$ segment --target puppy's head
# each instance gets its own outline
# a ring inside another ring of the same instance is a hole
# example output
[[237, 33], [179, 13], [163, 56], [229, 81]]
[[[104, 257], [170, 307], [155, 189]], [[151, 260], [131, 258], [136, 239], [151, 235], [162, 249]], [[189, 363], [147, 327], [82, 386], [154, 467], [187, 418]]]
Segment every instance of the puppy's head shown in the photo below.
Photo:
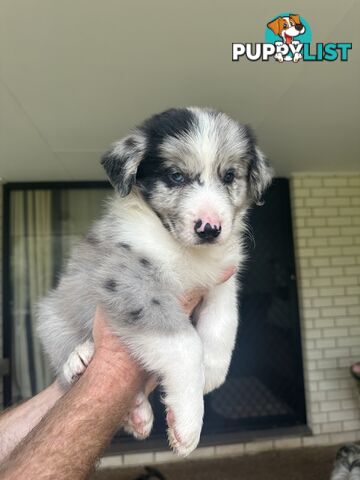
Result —
[[292, 14], [285, 17], [278, 17], [266, 25], [276, 34], [283, 38], [283, 41], [288, 44], [292, 43], [293, 38], [304, 33], [305, 29], [304, 25], [301, 23], [300, 16], [296, 14]]
[[236, 215], [247, 208], [252, 202], [259, 203], [264, 191], [271, 181], [272, 171], [264, 155], [256, 145], [254, 135], [249, 127], [241, 125], [223, 113], [208, 109], [192, 108], [178, 108], [165, 111], [148, 119], [129, 136], [113, 145], [112, 149], [103, 156], [102, 162], [111, 183], [121, 196], [127, 196], [133, 188], [137, 189], [175, 238], [184, 245], [194, 245], [225, 242], [232, 232]]

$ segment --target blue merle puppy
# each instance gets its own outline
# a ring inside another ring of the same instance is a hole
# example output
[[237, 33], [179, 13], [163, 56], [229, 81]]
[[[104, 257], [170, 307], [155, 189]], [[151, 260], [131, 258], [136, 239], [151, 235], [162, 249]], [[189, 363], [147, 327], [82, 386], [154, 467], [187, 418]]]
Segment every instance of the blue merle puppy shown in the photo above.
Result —
[[[264, 155], [256, 144], [252, 131], [223, 113], [211, 109], [190, 107], [169, 109], [148, 119], [125, 138], [114, 143], [101, 162], [115, 191], [106, 214], [93, 225], [86, 237], [74, 251], [58, 286], [39, 305], [38, 331], [55, 370], [63, 383], [69, 385], [81, 374], [93, 355], [92, 327], [96, 306], [101, 305], [115, 334], [119, 336], [142, 365], [157, 376], [164, 394], [164, 404], [174, 420], [168, 427], [169, 444], [177, 454], [185, 456], [195, 449], [199, 441], [204, 413], [203, 395], [219, 387], [226, 378], [234, 345], [238, 321], [237, 284], [235, 276], [219, 286], [217, 281], [223, 271], [232, 266], [241, 267], [244, 257], [241, 239], [245, 229], [245, 215], [251, 204], [260, 202], [262, 194], [271, 181], [272, 171]], [[142, 395], [135, 412], [143, 420], [140, 427], [131, 422], [131, 414], [125, 429], [140, 439], [150, 434], [153, 419], [152, 410], [146, 396]], [[179, 306], [177, 296], [197, 287], [205, 287], [208, 291], [192, 323]]]

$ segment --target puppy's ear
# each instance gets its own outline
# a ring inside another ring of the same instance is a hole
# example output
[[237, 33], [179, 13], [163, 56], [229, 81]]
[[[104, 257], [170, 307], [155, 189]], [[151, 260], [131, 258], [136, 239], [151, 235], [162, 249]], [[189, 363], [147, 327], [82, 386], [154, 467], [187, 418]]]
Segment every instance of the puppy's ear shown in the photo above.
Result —
[[246, 126], [245, 128], [249, 143], [249, 156], [250, 158], [248, 170], [248, 193], [249, 201], [253, 202], [257, 205], [262, 205], [263, 203], [261, 200], [263, 194], [271, 182], [274, 175], [274, 171], [265, 155], [256, 144], [254, 134], [250, 127]]
[[109, 151], [104, 154], [101, 160], [101, 164], [104, 168], [109, 179], [114, 188], [124, 197], [130, 193], [132, 187], [135, 182], [137, 170], [140, 163], [144, 156], [146, 145], [144, 137], [140, 134], [135, 133], [123, 139], [114, 143]]
[[279, 17], [275, 19], [267, 24], [267, 27], [271, 29], [275, 35], [279, 35], [280, 31], [281, 31], [281, 27], [280, 25], [281, 21], [281, 17]]
[[296, 14], [291, 14], [289, 17], [296, 23], [294, 24], [299, 24], [301, 23], [300, 18], [300, 16]]

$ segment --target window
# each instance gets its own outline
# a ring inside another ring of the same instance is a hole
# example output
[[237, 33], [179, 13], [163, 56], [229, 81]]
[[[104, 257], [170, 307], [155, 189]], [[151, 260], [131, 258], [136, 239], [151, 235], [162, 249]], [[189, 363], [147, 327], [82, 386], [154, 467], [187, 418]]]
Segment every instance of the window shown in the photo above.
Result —
[[104, 185], [94, 186], [83, 184], [78, 186], [69, 184], [65, 186], [56, 185], [24, 186], [7, 186], [8, 230], [8, 251], [6, 255], [9, 272], [9, 281], [8, 290], [10, 295], [6, 296], [5, 321], [7, 329], [7, 338], [11, 343], [11, 362], [12, 368], [11, 383], [5, 390], [12, 403], [29, 397], [40, 391], [51, 382], [53, 376], [47, 360], [43, 355], [42, 348], [36, 334], [36, 303], [56, 282], [63, 265], [72, 247], [87, 230], [92, 221], [100, 215], [105, 199], [112, 191]]

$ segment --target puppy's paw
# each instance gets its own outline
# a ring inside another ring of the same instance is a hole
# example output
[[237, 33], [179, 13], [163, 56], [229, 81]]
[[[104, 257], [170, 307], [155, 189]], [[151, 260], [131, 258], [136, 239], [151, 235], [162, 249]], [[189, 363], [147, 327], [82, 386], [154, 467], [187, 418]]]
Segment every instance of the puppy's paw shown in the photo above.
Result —
[[174, 412], [171, 408], [168, 408], [166, 417], [168, 428], [167, 432], [169, 445], [174, 452], [179, 456], [186, 457], [196, 448], [199, 442], [202, 426], [203, 413], [196, 417], [194, 415], [189, 416]]
[[93, 356], [94, 350], [94, 345], [92, 341], [87, 341], [82, 344], [78, 345], [75, 349], [69, 356], [66, 362], [63, 367], [62, 375], [67, 384], [71, 384], [75, 382], [82, 374], [85, 370], [90, 362]]
[[150, 435], [152, 428], [154, 419], [153, 414], [152, 408], [147, 398], [143, 393], [139, 393], [136, 399], [136, 404], [134, 409], [130, 413], [124, 425], [124, 430], [128, 433], [133, 435], [136, 439], [141, 440], [146, 439]]
[[297, 63], [302, 57], [302, 54], [298, 52], [296, 52], [293, 57], [293, 62]]

